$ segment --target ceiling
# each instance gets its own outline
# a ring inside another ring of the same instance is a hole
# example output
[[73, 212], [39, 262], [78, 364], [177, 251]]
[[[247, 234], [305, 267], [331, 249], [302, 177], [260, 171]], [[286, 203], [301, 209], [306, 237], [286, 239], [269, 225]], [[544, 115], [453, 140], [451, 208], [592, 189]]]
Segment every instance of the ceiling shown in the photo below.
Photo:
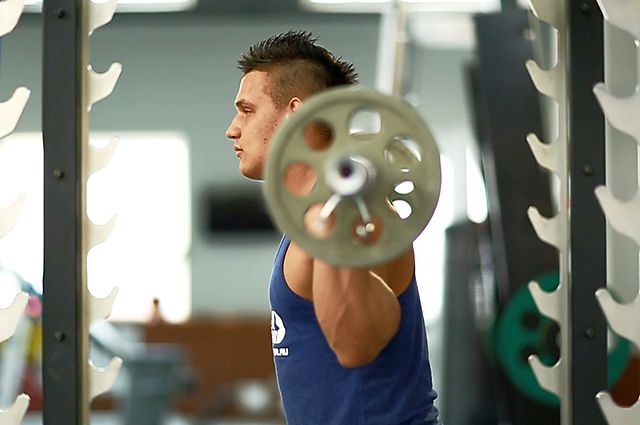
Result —
[[305, 12], [299, 5], [297, 0], [229, 0], [225, 1], [207, 0], [199, 0], [197, 6], [192, 12], [197, 13], [230, 14], [276, 13], [296, 13]]

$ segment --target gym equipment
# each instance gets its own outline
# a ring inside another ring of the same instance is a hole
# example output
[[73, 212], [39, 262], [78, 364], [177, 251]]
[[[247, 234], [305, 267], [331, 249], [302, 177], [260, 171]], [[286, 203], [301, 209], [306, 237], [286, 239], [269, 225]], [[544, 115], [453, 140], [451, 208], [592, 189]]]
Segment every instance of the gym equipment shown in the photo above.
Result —
[[0, 37], [12, 31], [17, 24], [24, 8], [25, 0], [6, 0], [1, 2], [0, 3]]
[[[531, 83], [530, 76], [523, 64], [537, 52], [530, 39], [545, 40], [546, 33], [537, 34], [538, 26], [527, 11], [515, 8], [496, 13], [474, 16], [477, 45], [477, 65], [469, 69], [469, 79], [472, 89], [477, 131], [487, 192], [489, 225], [485, 236], [490, 242], [493, 252], [484, 254], [482, 280], [492, 281], [492, 285], [487, 284], [483, 290], [474, 288], [461, 293], [481, 291], [486, 304], [496, 303], [495, 317], [489, 316], [493, 322], [525, 282], [545, 271], [558, 269], [558, 251], [541, 241], [522, 213], [533, 204], [542, 211], [552, 212], [552, 189], [526, 143], [522, 143], [523, 135], [531, 132], [542, 134], [542, 113], [539, 93]], [[499, 361], [486, 362], [477, 377], [479, 395], [475, 398], [484, 402], [484, 411], [493, 411], [495, 420], [485, 420], [484, 425], [504, 421], [519, 425], [559, 425], [559, 410], [557, 406], [541, 403], [517, 389], [502, 370]], [[449, 407], [442, 406], [443, 415], [451, 422], [475, 424], [481, 422], [467, 419], [470, 413], [464, 415], [460, 404], [467, 395], [466, 375], [458, 367], [459, 363], [479, 362], [472, 349], [469, 353], [454, 353], [455, 371], [451, 373], [460, 377], [458, 388], [453, 390], [448, 383], [442, 400], [452, 399]], [[491, 339], [485, 333], [483, 340], [492, 360], [497, 357], [490, 345]], [[477, 318], [477, 327], [486, 329], [488, 321]], [[522, 30], [527, 28], [535, 37], [522, 37]], [[483, 238], [479, 238], [477, 250], [482, 253]], [[454, 314], [458, 317], [462, 314], [459, 307]], [[505, 379], [492, 380], [498, 374]], [[498, 383], [494, 391], [487, 388]], [[479, 303], [475, 295], [472, 304]], [[493, 335], [495, 321], [490, 329]], [[462, 336], [456, 334], [454, 340]]]
[[568, 235], [570, 225], [568, 211], [569, 176], [568, 161], [568, 145], [569, 139], [567, 117], [568, 106], [567, 93], [567, 37], [568, 39], [566, 5], [564, 1], [550, 2], [537, 0], [530, 3], [534, 16], [557, 29], [557, 38], [558, 61], [555, 67], [548, 71], [542, 70], [533, 60], [527, 61], [526, 66], [538, 91], [554, 100], [558, 106], [558, 138], [550, 144], [542, 143], [535, 134], [527, 135], [527, 140], [536, 159], [540, 165], [556, 175], [559, 179], [558, 210], [553, 218], [545, 219], [535, 207], [530, 207], [528, 213], [529, 218], [539, 238], [559, 250], [559, 283], [553, 292], [547, 292], [541, 288], [540, 284], [534, 281], [528, 285], [532, 296], [540, 312], [557, 323], [560, 330], [560, 359], [552, 366], [547, 366], [533, 353], [527, 357], [540, 386], [560, 398], [561, 423], [565, 425], [572, 423], [569, 406], [572, 395], [567, 386], [561, 383], [569, 380], [571, 359], [565, 356], [570, 352], [571, 334], [561, 330], [570, 328], [569, 299], [570, 295], [568, 290], [570, 253]]
[[0, 418], [3, 424], [12, 425], [16, 425], [21, 423], [24, 416], [27, 410], [29, 403], [30, 399], [26, 394], [22, 394], [18, 396], [18, 397], [12, 407], [8, 410], [4, 411], [0, 410]]
[[11, 405], [19, 394], [21, 390], [27, 392], [31, 399], [29, 405], [36, 410], [40, 408], [41, 390], [38, 385], [32, 386], [34, 382], [31, 378], [38, 373], [41, 366], [40, 354], [41, 350], [41, 294], [27, 281], [14, 271], [6, 268], [0, 262], [0, 280], [6, 285], [19, 291], [25, 298], [27, 302], [24, 314], [17, 327], [13, 336], [0, 347], [0, 406], [6, 406]]
[[0, 104], [0, 117], [2, 117], [2, 121], [0, 121], [0, 138], [3, 138], [14, 131], [18, 121], [21, 116], [30, 95], [30, 91], [24, 87], [20, 87], [15, 90], [10, 99]]
[[[114, 62], [104, 74], [96, 74], [89, 64], [85, 76], [88, 81], [86, 99], [86, 108], [88, 113], [95, 103], [109, 96], [113, 90], [121, 74], [122, 65]], [[88, 397], [89, 403], [98, 396], [108, 391], [113, 385], [123, 362], [120, 357], [114, 356], [106, 368], [98, 368], [89, 360], [88, 379]], [[83, 149], [82, 192], [86, 194], [87, 181], [92, 174], [107, 166], [117, 146], [119, 139], [115, 138], [106, 147], [99, 149], [89, 146], [89, 149]], [[105, 225], [97, 225], [89, 220], [86, 211], [86, 198], [83, 202], [83, 224], [85, 228], [83, 244], [83, 259], [87, 257], [90, 249], [108, 239], [115, 224], [116, 218], [115, 214]], [[109, 0], [103, 3], [87, 2], [88, 10], [86, 30], [89, 37], [96, 29], [110, 22], [115, 12], [117, 5], [117, 0]], [[100, 299], [88, 293], [88, 308], [86, 322], [90, 327], [95, 323], [108, 318], [119, 289], [115, 286], [107, 297]], [[88, 125], [84, 139], [88, 143]]]
[[[14, 131], [18, 121], [22, 114], [30, 93], [27, 88], [19, 87], [9, 100], [0, 104], [0, 140]], [[25, 292], [19, 292], [9, 307], [5, 309], [0, 309], [0, 343], [14, 335], [25, 310], [29, 297]], [[17, 24], [24, 7], [24, 0], [7, 0], [0, 3], [0, 37], [2, 37], [13, 30]], [[17, 425], [21, 423], [31, 398], [23, 394], [18, 396], [14, 404], [7, 410], [0, 410], [0, 423], [8, 425]], [[0, 238], [4, 237], [14, 226], [25, 200], [24, 195], [20, 195], [13, 205], [7, 208], [0, 208]], [[0, 53], [2, 40], [0, 38]]]
[[[628, 98], [621, 99], [612, 95], [604, 84], [595, 85], [594, 92], [607, 119], [611, 126], [633, 137], [640, 144], [640, 129], [637, 118], [640, 113], [640, 88], [636, 88], [635, 94]], [[628, 202], [619, 201], [606, 186], [600, 186], [594, 191], [604, 212], [608, 222], [615, 231], [628, 237], [640, 247], [640, 224], [637, 218], [640, 213], [640, 191], [636, 191], [634, 198]], [[633, 302], [624, 305], [617, 303], [607, 289], [601, 289], [596, 292], [596, 296], [612, 329], [620, 335], [632, 341], [636, 346], [640, 346], [640, 293]], [[637, 45], [640, 39], [640, 4], [636, 2], [625, 2], [617, 0], [598, 0], [599, 5], [609, 23], [625, 31], [634, 37]], [[637, 423], [640, 412], [640, 401], [629, 407], [619, 407], [607, 392], [603, 391], [596, 396], [601, 410], [610, 425], [629, 425]], [[635, 175], [635, 170], [631, 170], [631, 175]], [[615, 138], [609, 138], [614, 143]], [[637, 54], [640, 61], [640, 53]]]
[[[0, 140], [13, 132], [22, 113], [29, 97], [30, 91], [24, 87], [18, 87], [9, 100], [0, 103]], [[0, 56], [2, 52], [2, 37], [13, 30], [17, 24], [23, 10], [25, 1], [23, 0], [7, 0], [0, 2]]]
[[[93, 247], [109, 238], [116, 221], [115, 214], [106, 224], [100, 225], [91, 222], [87, 214], [87, 183], [91, 175], [107, 165], [117, 146], [117, 137], [105, 148], [99, 149], [89, 144], [89, 112], [94, 104], [108, 96], [112, 91], [121, 73], [121, 65], [114, 62], [104, 74], [95, 73], [89, 63], [89, 37], [95, 30], [111, 21], [117, 5], [117, 0], [107, 0], [102, 2], [61, 0], [55, 3], [43, 2], [44, 28], [43, 84], [44, 196], [45, 213], [44, 220], [44, 267], [49, 272], [44, 274], [43, 355], [44, 416], [46, 422], [72, 424], [88, 423], [91, 401], [111, 388], [122, 365], [122, 359], [113, 356], [105, 368], [96, 367], [89, 359], [89, 329], [96, 321], [105, 320], [109, 315], [117, 293], [117, 287], [104, 299], [95, 298], [87, 288], [87, 256]], [[70, 403], [69, 393], [75, 397]]]
[[162, 423], [176, 395], [188, 392], [195, 379], [184, 350], [179, 345], [163, 343], [144, 343], [131, 341], [116, 327], [107, 321], [103, 321], [94, 325], [90, 331], [92, 352], [102, 357], [118, 356], [124, 359], [122, 378], [123, 384], [113, 389], [113, 395], [117, 399], [120, 412], [120, 424], [125, 425], [153, 425]]
[[[559, 334], [560, 330], [557, 323], [541, 315], [537, 310], [531, 295], [524, 285], [520, 290], [515, 293], [501, 313], [496, 325], [494, 339], [496, 355], [508, 376], [515, 386], [528, 396], [541, 403], [552, 405], [557, 405], [559, 401], [557, 395], [547, 391], [540, 386], [527, 362], [530, 355], [537, 355], [545, 365], [550, 365], [556, 362], [560, 354], [558, 343]], [[608, 356], [608, 382], [609, 386], [616, 383], [624, 371], [631, 354], [629, 341], [615, 336], [612, 344], [612, 348]], [[556, 271], [536, 277], [535, 281], [539, 283], [542, 289], [546, 291], [553, 291], [558, 286], [558, 275]]]
[[[380, 263], [399, 256], [424, 229], [434, 212], [440, 191], [440, 161], [437, 146], [428, 128], [415, 110], [402, 100], [364, 88], [333, 88], [311, 98], [282, 124], [274, 136], [266, 163], [264, 192], [269, 210], [278, 228], [314, 256], [336, 265], [347, 266], [366, 266]], [[364, 131], [358, 128], [360, 118], [365, 126], [380, 127]], [[309, 181], [313, 183], [312, 189], [301, 184]]]

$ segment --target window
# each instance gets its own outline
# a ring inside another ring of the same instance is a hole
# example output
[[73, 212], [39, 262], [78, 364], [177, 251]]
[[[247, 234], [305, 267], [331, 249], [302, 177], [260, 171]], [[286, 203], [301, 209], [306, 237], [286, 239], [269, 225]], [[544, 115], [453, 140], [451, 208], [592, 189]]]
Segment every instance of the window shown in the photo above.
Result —
[[[91, 176], [87, 185], [87, 208], [90, 219], [98, 225], [107, 222], [114, 213], [119, 216], [110, 238], [90, 251], [87, 260], [89, 289], [95, 296], [105, 297], [115, 285], [120, 289], [110, 318], [114, 320], [141, 321], [150, 319], [154, 311], [154, 299], [158, 300], [163, 319], [173, 322], [186, 320], [190, 314], [190, 266], [189, 255], [191, 226], [191, 211], [188, 144], [184, 135], [177, 133], [126, 133], [119, 136], [120, 142], [109, 165]], [[38, 291], [42, 292], [43, 240], [43, 195], [42, 191], [43, 167], [42, 136], [34, 133], [13, 135], [0, 142], [0, 207], [6, 207], [22, 193], [26, 194], [27, 199], [13, 231], [0, 241], [0, 264], [17, 272]], [[112, 135], [92, 134], [91, 143], [98, 147], [107, 145]], [[0, 306], [11, 302], [0, 300]]]

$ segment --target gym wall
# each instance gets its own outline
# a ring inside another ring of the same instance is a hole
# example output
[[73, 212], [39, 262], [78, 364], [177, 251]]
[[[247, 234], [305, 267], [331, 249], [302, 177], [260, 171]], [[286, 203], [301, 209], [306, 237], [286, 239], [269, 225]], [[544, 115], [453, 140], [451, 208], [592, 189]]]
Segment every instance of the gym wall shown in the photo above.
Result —
[[[184, 132], [189, 139], [191, 168], [192, 230], [191, 268], [192, 278], [192, 314], [201, 316], [229, 313], [267, 315], [267, 281], [279, 235], [275, 232], [241, 233], [217, 237], [206, 230], [207, 205], [212, 193], [232, 187], [253, 192], [257, 184], [240, 177], [232, 147], [224, 133], [234, 114], [233, 104], [241, 74], [236, 68], [236, 57], [249, 45], [269, 35], [291, 29], [307, 29], [319, 36], [322, 43], [339, 55], [354, 61], [364, 85], [373, 86], [377, 51], [379, 18], [374, 15], [351, 16], [347, 15], [266, 15], [126, 14], [117, 14], [106, 30], [96, 32], [91, 38], [91, 64], [96, 71], [104, 72], [113, 60], [123, 63], [123, 73], [109, 101], [96, 105], [91, 112], [91, 131], [110, 133], [156, 131]], [[41, 69], [42, 28], [40, 14], [24, 14], [17, 29], [5, 39], [2, 69], [3, 87], [29, 86], [33, 94], [15, 133], [40, 131], [42, 90]]]

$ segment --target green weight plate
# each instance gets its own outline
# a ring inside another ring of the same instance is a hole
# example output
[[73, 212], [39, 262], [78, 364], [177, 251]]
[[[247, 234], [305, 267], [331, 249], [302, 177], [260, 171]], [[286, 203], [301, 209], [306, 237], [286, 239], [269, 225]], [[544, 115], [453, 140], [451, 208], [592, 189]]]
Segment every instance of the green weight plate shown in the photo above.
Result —
[[[557, 360], [558, 356], [557, 347], [549, 340], [557, 335], [558, 327], [553, 321], [541, 315], [538, 311], [534, 301], [526, 285], [516, 291], [503, 310], [497, 322], [495, 338], [497, 356], [503, 368], [513, 384], [525, 394], [531, 398], [545, 404], [558, 404], [558, 397], [542, 388], [539, 384], [528, 362], [529, 354], [537, 354], [544, 364], [553, 365]], [[544, 290], [551, 291], [557, 284], [558, 278], [556, 273], [550, 273], [536, 279]]]
[[[513, 296], [503, 310], [496, 324], [494, 338], [496, 354], [501, 365], [512, 383], [526, 395], [541, 403], [549, 405], [559, 405], [558, 397], [542, 388], [539, 384], [528, 362], [529, 355], [536, 354], [544, 364], [550, 366], [556, 363], [560, 354], [559, 349], [559, 327], [555, 322], [543, 316], [539, 313], [527, 287], [523, 285]], [[608, 381], [609, 387], [619, 379], [625, 368], [630, 355], [630, 343], [622, 338], [615, 338], [613, 347], [608, 355]], [[552, 291], [558, 286], [558, 275], [555, 271], [539, 276], [535, 279], [545, 291]]]
[[[434, 211], [439, 197], [441, 176], [439, 151], [429, 129], [415, 110], [402, 100], [363, 88], [332, 88], [307, 100], [302, 107], [285, 120], [275, 134], [269, 149], [265, 171], [264, 195], [271, 215], [278, 228], [312, 255], [338, 266], [369, 266], [395, 258], [407, 250], [426, 226]], [[324, 205], [330, 198], [337, 202], [332, 218], [334, 224], [328, 235], [316, 236], [305, 222], [305, 216], [312, 206]], [[317, 179], [310, 193], [299, 193], [289, 187], [287, 171], [296, 165], [312, 170]], [[366, 133], [354, 132], [353, 117], [363, 111], [372, 111], [379, 116], [379, 130]], [[325, 126], [328, 141], [320, 147], [312, 144], [309, 129]], [[368, 216], [372, 217], [376, 238], [357, 234]], [[366, 176], [366, 182], [356, 194], [346, 194], [358, 176]], [[345, 161], [354, 166], [343, 176], [341, 167]], [[405, 215], [400, 219], [400, 207], [404, 207]], [[391, 201], [397, 209], [390, 208]]]

